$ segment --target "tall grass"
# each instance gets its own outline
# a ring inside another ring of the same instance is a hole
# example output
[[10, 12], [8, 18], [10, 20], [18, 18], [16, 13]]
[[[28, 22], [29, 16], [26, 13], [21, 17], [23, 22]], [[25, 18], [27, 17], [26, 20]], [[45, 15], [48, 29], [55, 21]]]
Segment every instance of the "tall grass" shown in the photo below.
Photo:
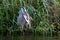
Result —
[[[46, 31], [54, 31], [55, 27], [57, 25], [57, 27], [60, 29], [60, 25], [59, 25], [60, 23], [59, 23], [60, 21], [59, 21], [60, 19], [59, 19], [60, 18], [60, 15], [59, 16], [55, 16], [58, 15], [58, 12], [56, 12], [56, 15], [54, 16], [53, 20], [52, 20], [52, 17], [53, 17], [52, 15], [53, 15], [54, 13], [52, 14], [52, 11], [54, 11], [59, 9], [55, 9], [55, 10], [52, 9], [51, 8], [53, 8], [52, 5], [55, 5], [56, 3], [50, 2], [54, 0], [49, 0], [48, 2], [47, 0], [45, 1], [44, 0], [42, 1], [42, 0], [2, 0], [0, 1], [0, 30], [3, 30], [4, 31], [4, 30], [8, 30], [8, 31], [20, 31], [19, 25], [18, 27], [16, 23], [17, 21], [16, 20], [17, 20], [18, 12], [21, 7], [25, 7], [28, 11], [31, 17], [32, 15], [33, 21], [32, 21], [32, 30], [31, 31], [34, 32], [35, 31], [35, 32], [40, 32], [40, 33], [43, 32], [43, 31], [46, 32]], [[46, 6], [46, 9], [45, 6]], [[45, 3], [45, 2], [47, 2]], [[56, 18], [54, 19], [54, 18]], [[59, 18], [57, 19], [57, 18]], [[55, 24], [57, 24], [55, 25]], [[44, 3], [44, 4], [43, 4]], [[54, 20], [55, 20], [55, 21]], [[53, 22], [54, 21], [54, 22]]]

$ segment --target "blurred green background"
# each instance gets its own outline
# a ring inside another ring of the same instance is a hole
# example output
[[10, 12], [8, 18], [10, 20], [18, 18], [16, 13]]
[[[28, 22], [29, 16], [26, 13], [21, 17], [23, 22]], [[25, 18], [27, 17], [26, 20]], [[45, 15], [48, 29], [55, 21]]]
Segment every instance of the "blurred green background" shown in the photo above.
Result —
[[[31, 26], [32, 26], [32, 29], [30, 30], [31, 32], [38, 32], [41, 33], [41, 32], [55, 32], [55, 31], [58, 31], [59, 32], [60, 29], [60, 12], [59, 11], [60, 11], [60, 0], [56, 0], [56, 3], [53, 3], [53, 0], [49, 0], [49, 1], [44, 0], [48, 3], [51, 3], [49, 4], [51, 6], [51, 4], [53, 5], [56, 4], [58, 6], [56, 7], [57, 9], [56, 10], [57, 10], [57, 13], [56, 14], [57, 16], [54, 17], [55, 19], [53, 20], [51, 19], [52, 18], [52, 15], [51, 15], [52, 11], [48, 12], [48, 15], [45, 8], [44, 9], [43, 0], [0, 0], [0, 31], [6, 31], [7, 29], [8, 31], [12, 31], [13, 32], [13, 31], [21, 31], [20, 28], [19, 28], [20, 26], [17, 26], [17, 16], [18, 16], [18, 12], [21, 7], [25, 7], [28, 10], [28, 12], [33, 19], [32, 23], [31, 23], [32, 25]], [[50, 1], [52, 1], [52, 3]], [[22, 6], [24, 4], [24, 6]], [[49, 6], [46, 6], [49, 7]], [[24, 2], [22, 3], [22, 2]], [[52, 3], [53, 3], [53, 4]], [[49, 11], [49, 10], [48, 10]], [[54, 13], [53, 13], [54, 14]], [[52, 20], [52, 21], [51, 21]], [[55, 21], [54, 20], [55, 20]], [[54, 22], [53, 21], [54, 21]]]

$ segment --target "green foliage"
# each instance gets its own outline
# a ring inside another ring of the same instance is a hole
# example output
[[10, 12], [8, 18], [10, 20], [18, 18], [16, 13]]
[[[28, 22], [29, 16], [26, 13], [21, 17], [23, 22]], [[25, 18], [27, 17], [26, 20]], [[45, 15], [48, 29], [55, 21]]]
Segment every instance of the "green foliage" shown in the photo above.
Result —
[[[26, 7], [27, 10], [27, 9], [31, 17], [32, 16], [33, 20], [31, 24], [32, 24], [32, 29], [31, 29], [33, 33], [34, 31], [37, 32], [38, 31], [38, 32], [49, 31], [50, 30], [50, 31], [54, 31], [54, 23], [56, 23], [56, 22], [49, 22], [50, 17], [52, 16], [46, 13], [45, 8], [44, 8], [43, 1], [42, 0], [2, 0], [0, 1], [0, 30], [9, 30], [9, 31], [16, 31], [16, 30], [19, 31], [20, 29], [19, 26], [18, 27], [16, 23], [18, 22], [16, 20], [17, 20], [18, 12], [21, 7]], [[58, 19], [60, 18], [60, 14]], [[23, 5], [24, 4], [24, 6]], [[23, 3], [22, 3], [23, 2]], [[58, 20], [57, 21], [58, 21]], [[58, 23], [58, 22], [57, 22]], [[58, 26], [59, 27], [59, 26]]]

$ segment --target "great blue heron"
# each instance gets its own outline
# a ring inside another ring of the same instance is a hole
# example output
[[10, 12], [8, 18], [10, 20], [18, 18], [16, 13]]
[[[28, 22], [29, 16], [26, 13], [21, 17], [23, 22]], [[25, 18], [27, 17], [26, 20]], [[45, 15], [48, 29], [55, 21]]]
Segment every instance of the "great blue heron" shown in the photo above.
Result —
[[30, 29], [31, 29], [31, 22], [32, 18], [28, 13], [25, 7], [24, 7], [20, 9], [18, 13], [19, 13], [19, 16], [17, 18], [17, 25], [21, 25], [22, 30], [24, 30], [24, 28], [25, 26]]

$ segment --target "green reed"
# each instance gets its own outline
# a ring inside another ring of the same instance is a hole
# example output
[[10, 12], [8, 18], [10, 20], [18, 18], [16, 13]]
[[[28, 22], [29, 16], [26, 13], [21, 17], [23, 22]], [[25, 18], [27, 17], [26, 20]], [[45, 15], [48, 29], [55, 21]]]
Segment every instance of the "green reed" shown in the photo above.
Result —
[[[0, 7], [0, 30], [4, 30], [13, 31], [20, 31], [19, 25], [18, 27], [17, 24], [17, 18], [19, 9], [22, 7], [26, 7], [26, 8], [28, 11], [30, 15], [31, 17], [32, 15], [33, 20], [31, 24], [32, 24], [32, 28], [31, 31], [34, 32], [34, 31], [37, 32], [41, 32], [46, 31], [44, 32], [51, 30], [49, 31], [54, 31], [54, 23], [58, 23], [59, 24], [58, 22], [49, 22], [49, 20], [51, 16], [52, 15], [47, 14], [44, 7], [43, 2], [42, 0], [1, 0]], [[60, 27], [60, 25], [57, 26]], [[60, 16], [60, 15], [57, 17], [59, 17], [60, 18], [59, 16]], [[57, 19], [56, 21], [58, 21]], [[23, 3], [22, 4], [22, 2], [23, 2]], [[24, 3], [24, 6], [23, 5]]]

